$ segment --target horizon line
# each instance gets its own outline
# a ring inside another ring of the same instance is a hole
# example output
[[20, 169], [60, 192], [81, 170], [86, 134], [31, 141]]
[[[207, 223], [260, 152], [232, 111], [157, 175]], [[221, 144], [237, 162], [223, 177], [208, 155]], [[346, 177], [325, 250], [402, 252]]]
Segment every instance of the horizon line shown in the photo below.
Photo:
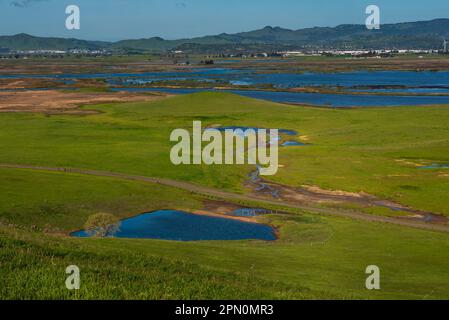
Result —
[[[74, 37], [55, 36], [49, 35], [33, 35], [25, 32], [21, 32], [14, 34], [0, 34], [0, 37], [12, 37], [20, 35], [25, 35], [37, 38], [47, 38], [68, 39], [66, 40], [72, 39], [91, 42], [95, 42], [114, 43], [122, 41], [137, 40], [146, 40], [155, 38], [159, 38], [165, 41], [176, 41], [187, 40], [212, 36], [228, 35], [232, 35], [260, 30], [262, 30], [266, 28], [270, 28], [274, 29], [279, 28], [284, 30], [295, 31], [318, 28], [336, 28], [342, 26], [363, 26], [363, 24], [345, 23], [332, 26], [317, 26], [294, 29], [284, 28], [280, 26], [273, 26], [267, 25], [263, 27], [258, 28], [247, 31], [242, 31], [234, 33], [228, 33], [224, 32], [216, 34], [208, 34], [204, 35], [172, 39], [164, 38], [158, 35], [141, 38], [135, 38], [131, 37], [113, 41], [109, 40], [92, 40]], [[428, 20], [405, 21], [399, 22], [395, 22], [380, 24], [383, 25], [390, 25], [411, 23], [426, 22], [430, 22], [438, 20], [449, 20], [449, 18], [435, 18]]]

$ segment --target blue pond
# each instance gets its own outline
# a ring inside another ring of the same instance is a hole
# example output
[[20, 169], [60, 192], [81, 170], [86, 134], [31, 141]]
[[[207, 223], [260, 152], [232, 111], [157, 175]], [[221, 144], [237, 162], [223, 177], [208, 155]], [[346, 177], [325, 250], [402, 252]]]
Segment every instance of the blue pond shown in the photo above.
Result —
[[[160, 239], [164, 240], [183, 241], [220, 240], [235, 240], [256, 239], [270, 241], [276, 240], [274, 229], [269, 226], [260, 224], [250, 223], [232, 219], [192, 214], [180, 211], [170, 210], [163, 210], [145, 214], [123, 220], [119, 231], [113, 237], [123, 238]], [[90, 237], [85, 231], [72, 232], [72, 236], [79, 237]]]
[[281, 144], [283, 145], [280, 145], [284, 147], [295, 146], [305, 146], [305, 144], [297, 141], [287, 141]]
[[241, 209], [237, 209], [230, 213], [229, 215], [241, 217], [256, 217], [256, 216], [269, 213], [269, 211], [265, 209], [253, 208], [239, 208]]
[[124, 73], [98, 73], [76, 74], [32, 74], [0, 75], [0, 78], [50, 78], [67, 80], [78, 79], [91, 79], [102, 78], [107, 80], [111, 83], [120, 84], [130, 80], [145, 83], [162, 80], [209, 80], [213, 81], [217, 80], [235, 82], [238, 84], [271, 84], [275, 87], [280, 88], [285, 88], [311, 86], [340, 86], [344, 87], [380, 85], [389, 86], [404, 86], [417, 87], [424, 86], [428, 88], [440, 88], [445, 87], [449, 88], [449, 72], [445, 71], [438, 72], [380, 71], [365, 71], [334, 73], [314, 73], [310, 72], [300, 73], [259, 73], [260, 69], [212, 68], [196, 68], [187, 70], [164, 72]]
[[[126, 86], [132, 85], [144, 85], [155, 81], [168, 80], [190, 80], [202, 82], [228, 82], [239, 86], [250, 85], [262, 86], [271, 85], [275, 88], [285, 89], [295, 87], [315, 86], [334, 87], [341, 87], [354, 91], [362, 91], [374, 94], [359, 95], [347, 93], [343, 94], [326, 94], [299, 92], [285, 92], [246, 90], [226, 90], [230, 92], [253, 98], [285, 103], [293, 103], [335, 107], [411, 106], [418, 105], [449, 104], [449, 96], [425, 95], [431, 93], [449, 93], [449, 72], [418, 72], [396, 71], [364, 71], [340, 73], [312, 73], [308, 72], [299, 74], [293, 73], [259, 73], [258, 70], [250, 69], [218, 68], [198, 68], [194, 69], [166, 72], [128, 73], [115, 73], [39, 75], [0, 75], [0, 79], [5, 78], [50, 78], [70, 83], [75, 79], [105, 79], [109, 84], [125, 86], [114, 90], [119, 91], [162, 91], [177, 94], [184, 94], [205, 91], [215, 91], [212, 89], [136, 88]], [[375, 95], [380, 92], [399, 93], [411, 93], [419, 95]], [[370, 88], [373, 86], [397, 86], [403, 88]], [[361, 90], [360, 86], [369, 88]]]
[[[205, 129], [208, 130], [217, 130], [223, 132], [227, 130], [234, 130], [232, 131], [240, 130], [244, 132], [248, 130], [254, 130], [256, 131], [262, 129], [260, 128], [255, 127], [233, 126], [224, 126], [226, 127], [211, 128]], [[283, 129], [278, 129], [279, 135], [279, 140], [283, 139], [284, 135], [290, 136], [294, 136], [298, 135], [298, 132], [294, 131], [295, 130]], [[297, 141], [286, 141], [281, 144], [282, 147], [305, 146], [305, 144]], [[273, 144], [277, 141], [272, 141]]]
[[[256, 131], [264, 128], [251, 127], [239, 126], [222, 126], [224, 127], [210, 128], [206, 129], [209, 130], [217, 130], [223, 132], [227, 130], [234, 130], [232, 131], [240, 130], [245, 131], [250, 130], [254, 130]], [[285, 135], [294, 136], [298, 134], [296, 131], [287, 129], [278, 129], [279, 134], [281, 135]]]
[[449, 169], [449, 164], [434, 164], [430, 165], [418, 167], [421, 169]]
[[428, 93], [437, 94], [445, 94], [449, 93], [449, 87], [428, 87], [430, 88], [422, 87], [412, 87], [410, 88], [398, 88], [376, 89], [352, 89], [349, 91], [356, 92], [381, 93], [392, 93], [399, 94], [397, 93], [404, 94], [410, 93], [417, 94], [421, 93], [430, 94]]
[[377, 107], [400, 106], [449, 104], [449, 96], [410, 96], [366, 95], [342, 94], [325, 94], [315, 93], [293, 92], [260, 91], [254, 90], [226, 90], [204, 89], [184, 89], [162, 88], [114, 88], [113, 91], [143, 92], [153, 92], [157, 91], [175, 94], [187, 94], [208, 91], [224, 91], [256, 99], [267, 100], [282, 103], [304, 104], [311, 105], [324, 106], [336, 108], [353, 107]]

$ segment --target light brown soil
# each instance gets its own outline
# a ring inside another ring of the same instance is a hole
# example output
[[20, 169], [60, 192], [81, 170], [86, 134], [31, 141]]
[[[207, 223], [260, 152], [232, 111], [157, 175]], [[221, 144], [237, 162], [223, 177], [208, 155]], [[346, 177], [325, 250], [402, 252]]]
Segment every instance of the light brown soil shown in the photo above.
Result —
[[244, 207], [229, 202], [216, 200], [205, 200], [202, 209], [193, 211], [194, 214], [198, 214], [203, 215], [219, 217], [225, 217], [231, 219], [247, 222], [256, 223], [257, 221], [257, 217], [247, 217], [233, 216], [229, 214], [236, 210], [244, 208]]
[[205, 201], [204, 202], [203, 209], [201, 210], [204, 210], [218, 214], [227, 214], [236, 210], [242, 208], [241, 206], [231, 203], [224, 201], [211, 200], [207, 200]]
[[234, 216], [221, 214], [216, 213], [205, 210], [196, 210], [191, 213], [198, 215], [203, 215], [207, 216], [224, 218], [246, 222], [255, 223], [257, 222], [255, 218], [243, 217]]
[[369, 197], [373, 197], [363, 192], [357, 193], [349, 192], [338, 190], [326, 190], [321, 188], [317, 186], [311, 186], [303, 185], [302, 187], [306, 190], [311, 192], [311, 193], [327, 195], [339, 196], [352, 197], [358, 198]]
[[397, 162], [408, 166], [419, 167], [424, 165], [423, 163], [419, 163], [405, 160], [406, 159], [396, 159], [398, 160], [394, 160]]
[[[356, 193], [337, 190], [325, 190], [316, 186], [310, 186], [292, 187], [267, 181], [259, 178], [256, 182], [252, 181], [247, 182], [246, 186], [251, 189], [254, 196], [266, 199], [276, 199], [283, 202], [305, 206], [308, 205], [337, 205], [354, 204], [365, 208], [372, 207], [377, 207], [388, 208], [394, 211], [405, 213], [407, 215], [397, 218], [402, 219], [418, 221], [449, 226], [449, 218], [440, 214], [414, 209], [392, 201], [384, 199], [380, 199], [373, 195], [362, 192]], [[266, 185], [268, 188], [261, 188], [261, 185]]]
[[28, 91], [0, 92], [0, 112], [36, 112], [55, 113], [86, 114], [93, 113], [93, 111], [76, 109], [80, 106], [106, 103], [123, 102], [148, 101], [153, 101], [167, 97], [169, 95], [161, 94], [144, 94], [121, 92], [116, 92], [112, 93], [106, 92], [94, 92], [90, 93], [78, 92], [68, 93], [55, 90], [50, 90], [46, 91]]
[[[19, 59], [0, 60], [0, 69], [2, 74], [47, 74], [82, 73], [99, 73], [116, 72], [131, 73], [186, 70], [206, 66], [198, 64], [196, 60], [191, 58], [192, 66], [179, 66], [173, 63], [175, 59], [169, 58], [154, 59], [150, 61], [142, 55], [142, 59], [127, 60], [102, 58], [96, 59], [48, 59], [44, 60], [34, 59], [25, 60]], [[287, 71], [292, 72], [345, 72], [357, 70], [411, 70], [415, 71], [428, 70], [438, 71], [449, 70], [449, 59], [440, 57], [421, 59], [415, 57], [406, 59], [399, 58], [367, 59], [354, 58], [350, 59], [332, 58], [313, 60], [300, 58], [296, 59], [284, 59], [281, 63], [273, 61], [263, 61], [259, 59], [244, 59], [238, 63], [232, 63], [226, 66], [232, 68], [245, 68], [249, 67], [266, 73]]]
[[63, 82], [48, 78], [35, 78], [37, 79], [29, 78], [24, 79], [0, 79], [0, 89], [5, 90], [14, 90], [27, 89], [50, 88], [55, 88], [70, 87]]

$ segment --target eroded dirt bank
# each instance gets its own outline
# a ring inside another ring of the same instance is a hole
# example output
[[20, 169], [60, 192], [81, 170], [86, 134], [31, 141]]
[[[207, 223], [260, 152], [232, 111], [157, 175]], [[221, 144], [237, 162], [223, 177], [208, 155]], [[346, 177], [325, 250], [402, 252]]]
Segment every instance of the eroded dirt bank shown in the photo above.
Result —
[[310, 186], [304, 185], [300, 187], [292, 187], [268, 181], [259, 176], [258, 169], [250, 174], [249, 179], [246, 185], [251, 191], [252, 195], [269, 200], [275, 200], [288, 203], [302, 205], [323, 205], [335, 206], [347, 204], [355, 204], [361, 207], [383, 207], [399, 213], [404, 213], [399, 219], [421, 221], [427, 223], [441, 224], [449, 226], [449, 218], [442, 215], [415, 209], [406, 206], [389, 200], [379, 198], [373, 195], [363, 192], [357, 193], [334, 190], [328, 190], [322, 189], [316, 186]]

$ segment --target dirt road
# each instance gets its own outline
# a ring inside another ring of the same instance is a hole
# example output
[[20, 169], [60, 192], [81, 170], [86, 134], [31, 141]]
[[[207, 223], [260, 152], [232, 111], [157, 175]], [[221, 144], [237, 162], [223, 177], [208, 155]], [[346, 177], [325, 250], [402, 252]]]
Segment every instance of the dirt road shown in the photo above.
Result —
[[312, 213], [323, 215], [337, 216], [372, 222], [386, 223], [434, 231], [449, 232], [449, 226], [422, 222], [418, 221], [409, 221], [405, 219], [372, 215], [360, 212], [339, 209], [327, 208], [319, 208], [296, 204], [289, 203], [281, 200], [272, 200], [262, 199], [256, 195], [251, 195], [237, 194], [195, 184], [167, 179], [150, 177], [120, 173], [85, 169], [69, 168], [62, 168], [39, 166], [8, 164], [0, 164], [0, 168], [21, 169], [81, 174], [130, 180], [159, 184], [176, 188], [191, 192], [200, 195], [211, 196], [229, 201], [247, 201], [258, 204], [256, 205], [262, 208], [267, 205], [283, 206], [281, 207], [303, 210]]

